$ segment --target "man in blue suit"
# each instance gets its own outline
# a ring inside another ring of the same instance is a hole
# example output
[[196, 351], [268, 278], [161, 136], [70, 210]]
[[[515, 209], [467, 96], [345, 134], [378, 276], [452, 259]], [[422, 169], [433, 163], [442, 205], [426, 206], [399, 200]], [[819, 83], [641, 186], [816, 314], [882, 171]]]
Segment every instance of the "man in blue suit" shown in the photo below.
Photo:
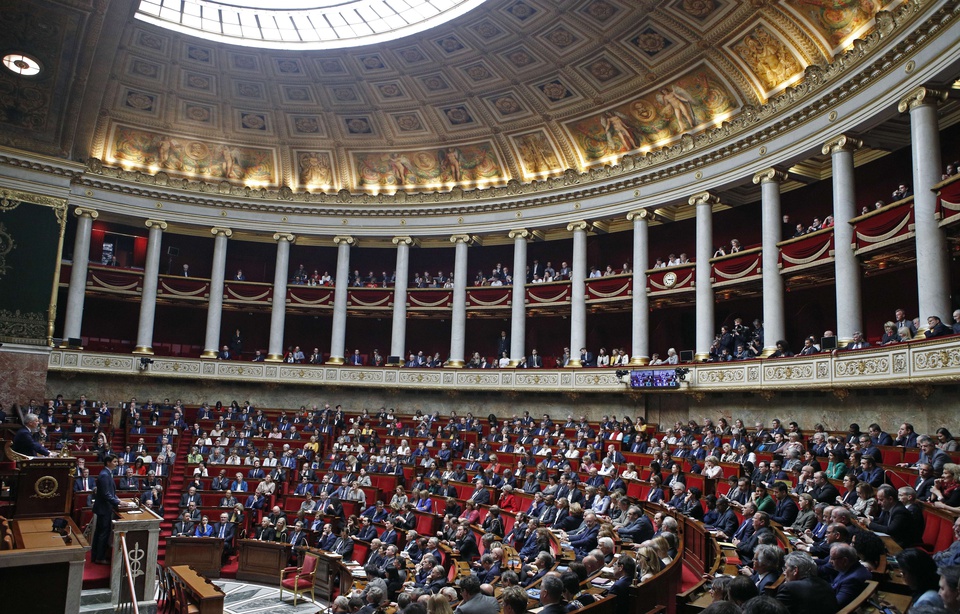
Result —
[[233, 543], [236, 529], [234, 523], [229, 522], [227, 513], [223, 512], [220, 516], [220, 522], [214, 523], [213, 528], [212, 537], [216, 537], [224, 540], [224, 556], [229, 556], [233, 551]]
[[15, 435], [12, 448], [14, 451], [27, 456], [50, 456], [50, 452], [35, 440], [35, 433], [39, 425], [39, 419], [37, 415], [29, 413], [24, 416], [23, 427], [17, 431]]
[[872, 574], [867, 568], [860, 564], [859, 557], [854, 547], [848, 544], [836, 543], [831, 547], [829, 560], [830, 565], [822, 569], [828, 573], [831, 566], [837, 573], [832, 579], [831, 585], [835, 593], [839, 607], [843, 608], [855, 599], [863, 590], [867, 582], [872, 578]]
[[93, 509], [96, 519], [96, 523], [92, 546], [91, 560], [97, 564], [111, 565], [111, 561], [108, 557], [113, 517], [116, 510], [120, 508], [122, 504], [116, 495], [115, 485], [112, 472], [118, 465], [118, 458], [110, 453], [104, 460], [104, 466], [97, 479], [97, 486]]
[[580, 557], [585, 557], [589, 552], [597, 547], [597, 538], [600, 528], [595, 512], [589, 511], [584, 514], [583, 524], [585, 525], [581, 531], [571, 539], [570, 543], [573, 548]]
[[617, 596], [617, 606], [627, 606], [630, 595], [630, 589], [636, 575], [636, 560], [627, 556], [620, 556], [615, 566], [615, 580], [609, 591]]

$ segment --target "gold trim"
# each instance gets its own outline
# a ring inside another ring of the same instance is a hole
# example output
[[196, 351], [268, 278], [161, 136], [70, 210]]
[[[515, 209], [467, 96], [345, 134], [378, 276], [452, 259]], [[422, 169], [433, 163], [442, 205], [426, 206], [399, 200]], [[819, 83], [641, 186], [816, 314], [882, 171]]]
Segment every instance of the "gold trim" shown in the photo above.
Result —
[[265, 362], [278, 363], [283, 363], [283, 354], [268, 354], [266, 358], [265, 357]]
[[643, 356], [633, 356], [630, 361], [628, 366], [644, 366], [649, 365], [650, 361], [649, 357]]
[[216, 359], [218, 355], [218, 352], [214, 350], [205, 350], [201, 353], [200, 358], [205, 359]]
[[153, 347], [143, 346], [138, 346], [133, 350], [133, 354], [138, 355], [138, 354], [147, 355], [154, 355]]
[[786, 172], [771, 167], [771, 168], [766, 169], [759, 172], [754, 175], [752, 181], [754, 184], [767, 183], [781, 183], [787, 180], [789, 177]]
[[448, 368], [460, 369], [464, 368], [465, 364], [464, 360], [449, 360], [443, 365]]
[[345, 358], [336, 356], [331, 356], [324, 364], [331, 365], [341, 365], [345, 364]]
[[821, 151], [823, 155], [834, 154], [842, 152], [853, 152], [861, 148], [863, 145], [862, 141], [848, 135], [842, 134], [827, 141], [822, 147]]
[[583, 367], [582, 362], [578, 359], [573, 359], [571, 358], [565, 368], [571, 369], [574, 368], [581, 368]]

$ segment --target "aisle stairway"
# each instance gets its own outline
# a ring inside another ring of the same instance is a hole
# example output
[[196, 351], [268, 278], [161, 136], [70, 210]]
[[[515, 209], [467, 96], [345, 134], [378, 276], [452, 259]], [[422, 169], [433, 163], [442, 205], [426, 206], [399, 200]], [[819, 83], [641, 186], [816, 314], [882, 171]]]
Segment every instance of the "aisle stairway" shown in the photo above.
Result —
[[163, 501], [164, 518], [160, 526], [160, 530], [158, 550], [158, 561], [161, 565], [164, 561], [166, 545], [166, 538], [171, 534], [173, 524], [177, 521], [177, 517], [180, 512], [179, 503], [184, 490], [187, 453], [190, 449], [190, 437], [186, 434], [182, 434], [179, 439], [176, 451], [176, 459], [171, 471]]

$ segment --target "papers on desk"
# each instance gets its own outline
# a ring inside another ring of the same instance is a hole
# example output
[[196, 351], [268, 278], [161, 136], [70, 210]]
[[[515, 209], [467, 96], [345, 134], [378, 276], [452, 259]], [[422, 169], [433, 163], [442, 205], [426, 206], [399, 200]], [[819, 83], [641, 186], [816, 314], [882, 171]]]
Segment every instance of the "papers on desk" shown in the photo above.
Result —
[[133, 515], [134, 514], [142, 514], [143, 512], [142, 510], [136, 509], [131, 509], [127, 510], [122, 510], [125, 512], [124, 513]]
[[609, 588], [614, 584], [614, 580], [605, 579], [601, 577], [596, 577], [591, 580], [591, 584], [598, 587], [605, 588]]
[[601, 571], [601, 575], [613, 575], [615, 572], [615, 568], [612, 566], [605, 566], [607, 567], [603, 567]]
[[736, 545], [730, 542], [718, 541], [718, 545], [722, 548], [725, 548], [736, 549]]

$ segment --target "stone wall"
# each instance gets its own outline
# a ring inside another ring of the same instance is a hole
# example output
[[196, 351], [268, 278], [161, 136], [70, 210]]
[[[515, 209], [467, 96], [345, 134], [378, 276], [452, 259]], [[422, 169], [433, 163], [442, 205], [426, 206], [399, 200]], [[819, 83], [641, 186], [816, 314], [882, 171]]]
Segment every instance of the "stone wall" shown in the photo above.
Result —
[[919, 432], [931, 432], [943, 425], [959, 432], [955, 408], [959, 390], [956, 385], [903, 388], [858, 389], [839, 393], [816, 391], [785, 391], [772, 394], [726, 393], [689, 394], [678, 392], [647, 394], [546, 394], [503, 392], [408, 390], [243, 383], [221, 383], [129, 376], [111, 376], [51, 372], [46, 380], [48, 397], [62, 393], [68, 399], [77, 399], [82, 392], [92, 399], [104, 399], [113, 405], [134, 395], [142, 402], [148, 399], [181, 398], [185, 403], [248, 401], [259, 407], [297, 408], [302, 405], [342, 404], [349, 412], [386, 406], [404, 413], [440, 411], [443, 416], [454, 410], [462, 415], [468, 412], [484, 417], [491, 413], [503, 418], [529, 410], [535, 417], [547, 412], [555, 418], [582, 414], [595, 421], [604, 415], [644, 416], [648, 421], [668, 425], [691, 418], [701, 422], [706, 417], [742, 418], [749, 427], [756, 419], [768, 423], [775, 416], [785, 422], [796, 420], [804, 430], [811, 430], [817, 422], [831, 429], [843, 430], [852, 422], [858, 422], [862, 428], [875, 421], [892, 431], [903, 421], [911, 421]]
[[24, 405], [32, 398], [41, 399], [45, 397], [49, 348], [43, 347], [12, 344], [3, 344], [0, 351], [0, 401], [9, 413], [10, 408], [15, 402]]

